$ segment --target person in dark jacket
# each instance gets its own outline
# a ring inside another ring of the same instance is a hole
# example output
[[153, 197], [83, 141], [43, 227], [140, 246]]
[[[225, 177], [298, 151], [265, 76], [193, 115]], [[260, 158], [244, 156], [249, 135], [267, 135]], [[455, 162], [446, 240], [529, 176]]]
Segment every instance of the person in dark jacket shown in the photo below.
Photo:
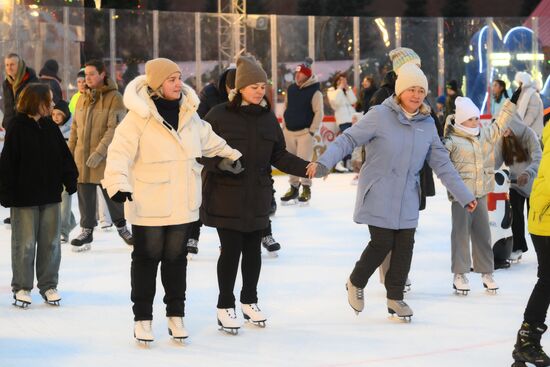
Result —
[[395, 88], [395, 84], [397, 77], [396, 71], [391, 70], [385, 74], [381, 83], [380, 88], [376, 90], [376, 91], [372, 96], [369, 103], [369, 107], [381, 104], [384, 100], [393, 95]]
[[69, 194], [76, 192], [78, 171], [65, 141], [59, 129], [49, 117], [53, 106], [51, 92], [48, 86], [37, 83], [31, 83], [21, 93], [17, 106], [17, 113], [13, 120], [0, 157], [0, 205], [11, 208], [12, 227], [11, 248], [13, 278], [11, 284], [16, 306], [27, 307], [32, 301], [30, 292], [33, 287], [35, 254], [36, 264], [37, 285], [41, 295], [48, 303], [58, 305], [61, 298], [57, 291], [59, 267], [61, 258], [60, 243], [60, 209], [61, 195], [64, 185]]
[[450, 80], [446, 85], [446, 93], [445, 108], [445, 112], [443, 122], [447, 121], [447, 116], [454, 114], [456, 110], [455, 101], [457, 97], [462, 96], [462, 94], [459, 88], [457, 80]]
[[305, 177], [308, 162], [287, 152], [282, 131], [265, 95], [267, 76], [265, 72], [253, 57], [241, 56], [237, 62], [235, 89], [230, 92], [230, 102], [218, 105], [211, 110], [204, 119], [212, 125], [213, 130], [229, 144], [244, 154], [238, 162], [228, 162], [220, 157], [208, 159], [202, 159], [206, 172], [203, 182], [203, 200], [200, 211], [201, 220], [206, 225], [217, 229], [221, 245], [221, 250], [217, 266], [219, 293], [217, 308], [218, 323], [224, 330], [236, 333], [240, 326], [235, 314], [235, 298], [233, 292], [239, 264], [239, 260], [242, 254], [242, 272], [243, 286], [240, 297], [244, 317], [256, 323], [265, 325], [265, 317], [258, 307], [257, 287], [261, 266], [260, 240], [262, 231], [268, 226], [272, 194], [272, 184], [270, 178], [271, 164], [284, 172], [298, 176]]
[[[221, 76], [217, 87], [213, 84], [207, 85], [201, 92], [199, 97], [201, 101], [197, 112], [202, 119], [211, 109], [217, 105], [228, 101], [228, 94], [230, 90], [235, 88], [235, 80], [236, 68], [233, 63]], [[276, 255], [281, 248], [280, 243], [274, 239], [272, 232], [271, 219], [267, 227], [262, 233], [261, 242], [263, 247], [271, 254]], [[191, 224], [190, 229], [190, 235], [187, 245], [187, 249], [191, 259], [193, 255], [198, 254], [198, 246], [200, 234], [200, 229], [203, 223], [199, 220]], [[275, 190], [272, 189], [271, 216], [275, 213], [277, 206], [274, 196]], [[273, 183], [272, 177], [270, 176], [271, 182]]]
[[26, 66], [24, 61], [15, 53], [10, 53], [4, 58], [5, 66], [6, 78], [3, 83], [4, 116], [3, 119], [2, 126], [6, 131], [9, 129], [11, 121], [15, 115], [15, 108], [19, 95], [27, 84], [38, 81], [34, 70]]
[[40, 82], [47, 84], [50, 88], [53, 94], [53, 100], [55, 104], [64, 99], [62, 90], [61, 85], [61, 79], [58, 75], [59, 70], [59, 66], [57, 61], [53, 59], [48, 59], [45, 63], [39, 73], [39, 78]]
[[378, 89], [375, 83], [374, 79], [372, 75], [368, 75], [364, 77], [362, 83], [362, 87], [359, 98], [358, 102], [356, 105], [356, 111], [366, 113], [370, 107], [370, 101], [373, 96]]
[[235, 71], [234, 63], [221, 74], [217, 84], [211, 83], [205, 86], [201, 91], [199, 97], [201, 102], [198, 108], [197, 112], [201, 118], [204, 118], [211, 109], [217, 105], [228, 101], [228, 93], [234, 83], [236, 69]]

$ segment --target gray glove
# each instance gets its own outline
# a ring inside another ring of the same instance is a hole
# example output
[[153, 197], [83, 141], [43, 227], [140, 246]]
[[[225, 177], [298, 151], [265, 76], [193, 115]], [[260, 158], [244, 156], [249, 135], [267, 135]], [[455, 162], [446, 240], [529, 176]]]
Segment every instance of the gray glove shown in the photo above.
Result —
[[219, 162], [217, 166], [220, 170], [231, 173], [235, 175], [239, 174], [244, 171], [244, 169], [241, 164], [240, 160], [234, 161], [228, 158], [225, 158]]
[[318, 178], [324, 177], [328, 175], [330, 171], [327, 167], [322, 164], [318, 163], [317, 164], [317, 168], [315, 173], [315, 177]]
[[100, 154], [96, 152], [93, 152], [89, 157], [86, 162], [86, 165], [91, 168], [95, 168], [103, 161], [104, 157]]

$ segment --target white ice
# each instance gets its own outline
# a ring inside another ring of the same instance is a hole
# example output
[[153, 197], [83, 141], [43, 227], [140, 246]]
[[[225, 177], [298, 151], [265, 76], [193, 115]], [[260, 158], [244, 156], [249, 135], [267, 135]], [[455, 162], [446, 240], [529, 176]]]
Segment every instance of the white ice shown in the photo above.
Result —
[[[214, 229], [203, 229], [198, 255], [189, 263], [187, 281], [186, 324], [191, 337], [182, 345], [171, 341], [168, 335], [162, 300], [163, 292], [159, 275], [153, 325], [156, 339], [148, 349], [138, 346], [132, 338], [133, 323], [130, 299], [130, 250], [114, 232], [95, 232], [92, 250], [86, 253], [72, 253], [68, 245], [63, 245], [59, 287], [63, 299], [60, 308], [45, 304], [35, 288], [32, 293], [33, 302], [27, 311], [12, 306], [10, 248], [10, 231], [0, 227], [0, 366], [92, 366], [276, 366], [325, 367], [390, 366], [509, 366], [516, 332], [521, 322], [524, 308], [536, 278], [536, 258], [529, 238], [530, 250], [521, 262], [506, 270], [497, 271], [495, 277], [501, 288], [496, 296], [486, 293], [477, 274], [470, 274], [472, 292], [466, 297], [453, 294], [450, 267], [450, 204], [441, 185], [437, 181], [437, 196], [428, 200], [428, 209], [422, 212], [417, 234], [411, 274], [412, 291], [406, 294], [406, 300], [414, 310], [412, 323], [404, 323], [388, 316], [385, 304], [385, 291], [375, 273], [366, 287], [366, 310], [357, 317], [348, 304], [344, 283], [369, 239], [367, 226], [353, 223], [352, 216], [356, 187], [350, 185], [352, 174], [332, 175], [326, 181], [315, 180], [310, 207], [279, 207], [273, 221], [274, 236], [283, 245], [278, 258], [264, 256], [259, 288], [260, 305], [268, 316], [268, 327], [262, 329], [249, 325], [243, 327], [237, 337], [218, 332], [216, 321], [218, 239]], [[279, 176], [274, 179], [278, 198], [287, 190], [287, 177]], [[10, 211], [2, 207], [0, 217], [5, 218]], [[238, 300], [240, 281], [239, 274], [235, 291]], [[545, 337], [542, 343], [550, 350], [549, 338]], [[75, 198], [73, 211], [79, 216]], [[79, 232], [74, 229], [71, 239]]]

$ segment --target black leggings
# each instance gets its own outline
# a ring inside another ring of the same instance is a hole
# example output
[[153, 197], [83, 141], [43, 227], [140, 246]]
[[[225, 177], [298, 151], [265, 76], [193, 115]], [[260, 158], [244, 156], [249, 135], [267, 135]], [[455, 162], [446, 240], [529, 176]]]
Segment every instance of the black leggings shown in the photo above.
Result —
[[550, 236], [539, 236], [531, 234], [532, 241], [537, 255], [538, 263], [538, 270], [537, 274], [538, 278], [531, 295], [524, 313], [524, 321], [525, 321], [531, 324], [544, 324], [550, 303]]
[[188, 238], [189, 224], [166, 226], [146, 226], [132, 225], [132, 231], [135, 243], [132, 254], [131, 273], [131, 299], [133, 303], [134, 321], [153, 319], [153, 303], [156, 290], [156, 279], [158, 264], [161, 263], [161, 277], [165, 292], [163, 301], [166, 305], [166, 316], [184, 316], [184, 308], [186, 285], [187, 249], [186, 245]]
[[392, 252], [389, 268], [385, 277], [385, 285], [387, 293], [387, 298], [395, 300], [403, 300], [403, 291], [410, 268], [412, 258], [414, 243], [415, 228], [394, 230], [392, 229], [382, 228], [369, 225], [370, 235], [371, 239], [355, 266], [350, 278], [353, 285], [360, 288], [364, 288], [372, 274], [382, 263], [390, 251]]
[[221, 245], [221, 250], [217, 266], [217, 271], [219, 290], [219, 295], [217, 308], [235, 308], [235, 298], [233, 292], [239, 264], [240, 256], [242, 252], [242, 260], [241, 267], [243, 284], [240, 296], [241, 303], [246, 304], [257, 303], [257, 288], [261, 267], [261, 251], [260, 247], [261, 235], [261, 231], [247, 232], [241, 232], [227, 229], [217, 228], [218, 233]]
[[512, 223], [513, 245], [513, 251], [521, 250], [526, 253], [528, 249], [525, 235], [525, 217], [524, 210], [526, 201], [527, 203], [527, 217], [529, 213], [529, 199], [520, 194], [519, 192], [514, 189], [510, 189], [509, 193], [510, 195], [510, 203], [512, 211]]

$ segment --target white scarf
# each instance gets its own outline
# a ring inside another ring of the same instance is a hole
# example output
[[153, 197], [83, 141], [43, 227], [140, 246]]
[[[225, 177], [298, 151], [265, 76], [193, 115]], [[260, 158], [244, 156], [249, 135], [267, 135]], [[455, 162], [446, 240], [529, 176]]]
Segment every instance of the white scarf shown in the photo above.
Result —
[[532, 95], [537, 91], [534, 87], [525, 87], [522, 91], [517, 104], [517, 112], [523, 121], [527, 110], [528, 105]]
[[455, 128], [471, 136], [478, 136], [480, 132], [480, 128], [478, 127], [472, 128], [463, 126], [463, 125], [457, 123], [456, 125], [455, 123]]
[[409, 120], [410, 120], [415, 116], [419, 114], [419, 109], [412, 113], [410, 113], [407, 111], [401, 106], [400, 106], [405, 115], [405, 117]]

